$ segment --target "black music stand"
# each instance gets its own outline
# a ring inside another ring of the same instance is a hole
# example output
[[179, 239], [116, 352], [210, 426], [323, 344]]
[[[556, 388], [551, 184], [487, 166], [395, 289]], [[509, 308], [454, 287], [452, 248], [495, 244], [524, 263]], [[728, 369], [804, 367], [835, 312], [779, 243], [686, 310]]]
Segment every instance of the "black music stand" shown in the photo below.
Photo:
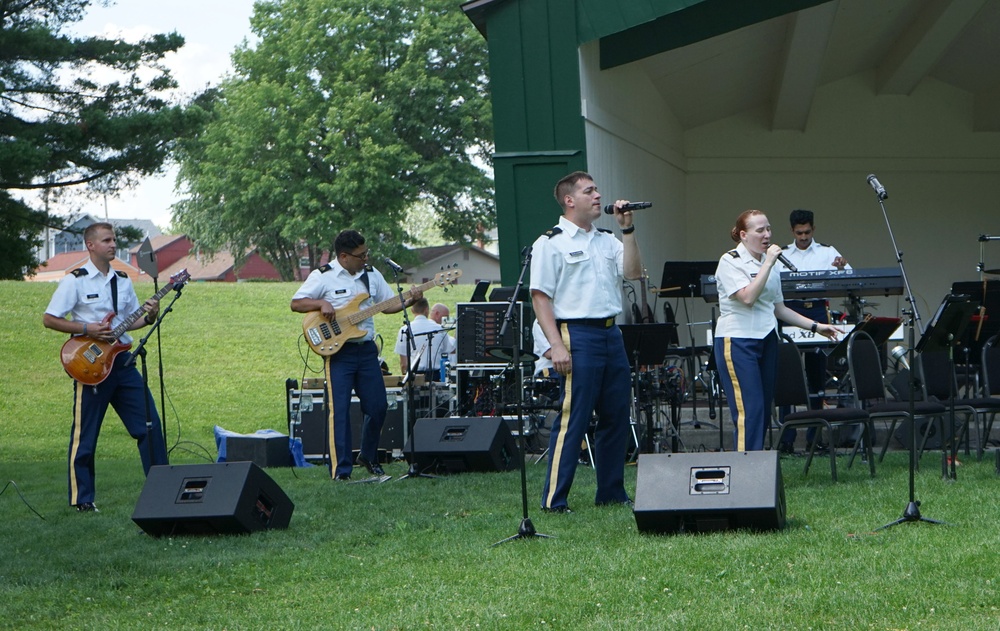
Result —
[[[697, 325], [710, 324], [710, 322], [691, 322], [687, 298], [703, 297], [703, 286], [701, 281], [702, 275], [714, 275], [718, 264], [717, 261], [668, 261], [664, 263], [662, 280], [657, 295], [664, 297], [684, 297], [684, 310], [688, 328], [688, 336], [692, 352], [688, 357], [688, 367], [691, 396], [692, 426], [697, 429], [702, 427], [697, 415], [697, 380], [701, 379], [707, 390], [711, 387], [701, 375], [700, 364], [694, 351], [697, 347], [693, 327]], [[715, 418], [711, 391], [709, 395], [710, 418]], [[673, 343], [680, 347], [678, 335], [675, 331]]]
[[[661, 323], [620, 325], [626, 352], [632, 361], [633, 371], [633, 395], [638, 411], [640, 402], [639, 366], [661, 365], [670, 350], [670, 342], [669, 333], [674, 330], [673, 325]], [[645, 449], [646, 453], [654, 453], [652, 405], [648, 403], [645, 407], [646, 417], [646, 432]], [[671, 421], [673, 428], [673, 440], [672, 451], [677, 452], [677, 428], [679, 424], [677, 404], [671, 402]]]
[[846, 335], [838, 344], [827, 351], [828, 360], [839, 367], [845, 364], [849, 338], [857, 331], [864, 331], [871, 337], [877, 348], [882, 348], [902, 323], [902, 319], [897, 317], [869, 317], [856, 325], [850, 334]]
[[[972, 302], [969, 295], [960, 295], [950, 294], [945, 297], [927, 328], [916, 345], [916, 352], [935, 352], [946, 351], [948, 355], [948, 363], [953, 375], [949, 382], [949, 419], [948, 430], [942, 438], [950, 442], [951, 468], [948, 476], [948, 459], [943, 450], [942, 470], [945, 477], [956, 478], [955, 461], [957, 457], [957, 443], [954, 439], [955, 392], [954, 365], [954, 348], [962, 343], [962, 337], [973, 315], [978, 309], [978, 305]], [[915, 431], [911, 426], [911, 435], [915, 436]]]

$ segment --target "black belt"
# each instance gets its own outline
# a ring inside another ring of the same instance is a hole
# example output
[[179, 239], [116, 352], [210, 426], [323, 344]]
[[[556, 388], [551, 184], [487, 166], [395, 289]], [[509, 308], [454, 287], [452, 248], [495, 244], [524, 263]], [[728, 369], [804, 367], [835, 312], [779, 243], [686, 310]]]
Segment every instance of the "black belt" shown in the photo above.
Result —
[[615, 317], [609, 317], [607, 318], [597, 318], [575, 319], [557, 320], [557, 324], [574, 324], [608, 329], [615, 325]]

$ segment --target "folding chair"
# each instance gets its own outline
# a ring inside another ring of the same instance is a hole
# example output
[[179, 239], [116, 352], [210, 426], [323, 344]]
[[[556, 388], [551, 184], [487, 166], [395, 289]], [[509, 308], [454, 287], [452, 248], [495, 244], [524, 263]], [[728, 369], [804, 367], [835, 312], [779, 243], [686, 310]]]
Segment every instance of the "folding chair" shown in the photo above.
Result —
[[879, 455], [879, 463], [883, 460], [898, 422], [910, 423], [910, 432], [916, 427], [915, 418], [939, 418], [948, 411], [941, 403], [914, 401], [914, 419], [909, 414], [910, 404], [908, 400], [895, 402], [887, 400], [880, 358], [877, 347], [871, 337], [863, 331], [855, 331], [848, 340], [848, 368], [856, 405], [869, 413], [871, 421], [882, 420], [891, 422], [887, 436]]
[[[1000, 348], [996, 347], [1000, 339], [1000, 335], [994, 335], [986, 341], [982, 348], [981, 361], [982, 383], [982, 393], [983, 397], [995, 398], [1000, 397]], [[985, 423], [983, 429], [977, 456], [980, 461], [983, 456], [984, 447], [989, 441], [996, 413], [992, 412]]]
[[[775, 404], [780, 409], [787, 406], [794, 409], [799, 406], [805, 407], [804, 411], [793, 411], [779, 420], [779, 434], [788, 428], [809, 427], [816, 427], [827, 431], [828, 442], [831, 446], [829, 452], [832, 481], [837, 482], [836, 450], [833, 446], [833, 429], [838, 427], [861, 426], [862, 430], [854, 446], [848, 466], [850, 468], [860, 443], [864, 445], [870, 469], [870, 476], [875, 477], [875, 465], [871, 447], [873, 434], [870, 421], [869, 413], [857, 406], [814, 410], [809, 409], [809, 396], [806, 375], [802, 358], [796, 345], [788, 340], [778, 345], [777, 381], [775, 389]], [[817, 441], [813, 441], [806, 459], [804, 474], [808, 473], [815, 450]]]

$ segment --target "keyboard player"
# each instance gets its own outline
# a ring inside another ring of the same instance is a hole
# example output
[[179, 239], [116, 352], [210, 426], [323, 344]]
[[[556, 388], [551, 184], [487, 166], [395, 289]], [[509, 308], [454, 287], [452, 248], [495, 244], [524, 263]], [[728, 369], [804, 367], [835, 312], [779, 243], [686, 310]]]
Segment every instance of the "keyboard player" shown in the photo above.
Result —
[[[784, 248], [784, 255], [800, 271], [823, 271], [852, 269], [843, 255], [833, 246], [821, 243], [814, 239], [815, 224], [813, 211], [798, 209], [791, 212], [789, 219], [794, 241]], [[826, 378], [826, 354], [818, 347], [804, 354], [804, 361], [810, 395], [820, 395], [825, 388]], [[789, 300], [784, 303], [793, 310], [819, 322], [829, 322], [830, 318], [827, 299], [811, 299]], [[792, 429], [784, 431], [779, 443], [779, 450], [783, 453], [793, 453], [796, 430]], [[810, 396], [811, 409], [821, 409], [824, 403], [820, 396]], [[811, 444], [815, 439], [816, 428], [810, 427], [807, 431], [807, 442]]]

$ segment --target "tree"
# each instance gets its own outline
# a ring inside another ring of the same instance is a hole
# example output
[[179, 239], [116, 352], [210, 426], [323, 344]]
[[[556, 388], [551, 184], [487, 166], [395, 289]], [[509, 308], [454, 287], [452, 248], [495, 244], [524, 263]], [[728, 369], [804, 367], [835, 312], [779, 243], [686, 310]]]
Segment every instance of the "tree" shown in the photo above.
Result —
[[199, 101], [199, 106], [210, 111], [211, 120], [194, 140], [183, 143], [179, 157], [181, 186], [188, 194], [175, 208], [174, 222], [204, 248], [243, 251], [254, 247], [290, 281], [298, 264], [299, 243], [305, 243], [313, 265], [342, 228], [360, 229], [380, 254], [407, 259], [403, 244], [411, 241], [406, 219], [409, 206], [422, 201], [434, 209], [442, 236], [449, 240], [469, 243], [495, 224], [491, 181], [482, 166], [489, 164], [492, 146], [492, 121], [488, 91], [485, 43], [452, 0], [286, 0], [258, 2], [250, 24], [260, 43], [240, 48], [234, 55], [234, 76]]
[[163, 93], [177, 85], [160, 62], [166, 53], [180, 49], [184, 40], [177, 34], [156, 35], [134, 44], [103, 38], [75, 38], [64, 34], [65, 26], [79, 20], [91, 0], [0, 0], [0, 231], [0, 244], [9, 246], [0, 265], [0, 278], [17, 278], [37, 265], [32, 252], [43, 226], [61, 227], [62, 221], [14, 196], [11, 191], [58, 190], [86, 185], [110, 193], [132, 183], [136, 177], [157, 172], [171, 152], [177, 138], [193, 132], [204, 118], [201, 110], [168, 104]]

